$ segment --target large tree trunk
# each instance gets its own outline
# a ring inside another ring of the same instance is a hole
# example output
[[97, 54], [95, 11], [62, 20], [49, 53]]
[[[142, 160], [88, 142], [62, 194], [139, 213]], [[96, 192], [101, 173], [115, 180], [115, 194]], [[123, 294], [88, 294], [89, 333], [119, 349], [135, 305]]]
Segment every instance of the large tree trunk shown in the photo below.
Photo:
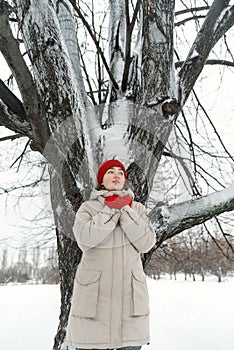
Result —
[[77, 245], [72, 232], [72, 228], [74, 220], [74, 212], [69, 201], [66, 200], [66, 196], [62, 185], [61, 180], [55, 171], [51, 169], [50, 177], [51, 189], [51, 201], [55, 219], [57, 242], [57, 249], [59, 260], [60, 283], [61, 299], [60, 320], [54, 344], [54, 349], [60, 349], [63, 342], [70, 308], [70, 303], [73, 286], [73, 282], [76, 269], [81, 257], [82, 253]]

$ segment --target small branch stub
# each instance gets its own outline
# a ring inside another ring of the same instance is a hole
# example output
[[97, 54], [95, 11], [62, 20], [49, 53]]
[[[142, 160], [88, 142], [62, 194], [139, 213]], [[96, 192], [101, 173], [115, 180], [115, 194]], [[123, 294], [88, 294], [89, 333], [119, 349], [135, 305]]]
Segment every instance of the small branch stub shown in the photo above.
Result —
[[172, 98], [166, 98], [162, 103], [162, 109], [164, 117], [167, 118], [170, 116], [174, 115], [179, 113], [180, 109], [180, 106], [177, 100], [178, 99]]

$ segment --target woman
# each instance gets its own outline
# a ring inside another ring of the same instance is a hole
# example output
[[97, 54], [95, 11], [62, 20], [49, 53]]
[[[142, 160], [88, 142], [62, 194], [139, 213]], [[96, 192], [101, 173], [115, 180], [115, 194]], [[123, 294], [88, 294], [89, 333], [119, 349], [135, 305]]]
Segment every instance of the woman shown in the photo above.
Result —
[[141, 203], [134, 201], [134, 193], [129, 189], [125, 189], [126, 173], [124, 165], [116, 159], [110, 159], [101, 164], [98, 170], [98, 188], [92, 191], [90, 200], [83, 203], [77, 212], [73, 229], [78, 245], [83, 252], [81, 261], [76, 272], [72, 301], [67, 331], [66, 344], [79, 349], [126, 349], [139, 350], [143, 344], [147, 344], [150, 340], [149, 331], [149, 302], [146, 281], [139, 253], [147, 253], [155, 245], [155, 232], [147, 217], [145, 208]]

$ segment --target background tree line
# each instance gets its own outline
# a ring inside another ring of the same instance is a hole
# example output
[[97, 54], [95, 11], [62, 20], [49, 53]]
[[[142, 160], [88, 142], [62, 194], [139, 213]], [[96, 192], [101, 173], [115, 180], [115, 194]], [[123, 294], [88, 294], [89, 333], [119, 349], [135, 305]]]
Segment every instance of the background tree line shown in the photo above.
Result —
[[15, 283], [31, 283], [54, 284], [59, 283], [59, 277], [57, 257], [57, 253], [55, 247], [49, 248], [43, 251], [38, 247], [33, 248], [32, 254], [30, 256], [26, 247], [19, 248], [18, 257], [15, 261], [9, 255], [9, 251], [6, 247], [0, 249], [0, 284]]
[[[211, 275], [217, 276], [217, 280], [221, 282], [225, 276], [232, 276], [234, 272], [234, 260], [231, 256], [225, 240], [222, 236], [218, 237], [214, 240], [209, 236], [206, 238], [200, 239], [202, 227], [201, 226], [197, 232], [191, 229], [188, 233], [179, 235], [163, 245], [154, 253], [146, 268], [146, 273], [150, 278], [159, 279], [167, 274], [172, 278], [177, 279], [177, 274], [184, 274], [185, 280], [191, 279], [195, 282], [199, 275], [201, 280], [205, 281], [206, 276]], [[54, 247], [43, 250], [38, 246], [33, 249], [32, 255], [29, 255], [27, 248], [23, 246], [19, 251], [17, 261], [12, 261], [7, 248], [0, 248], [0, 284], [15, 283], [31, 283], [54, 284], [60, 283], [56, 248]], [[234, 240], [232, 237], [232, 245]]]
[[[234, 256], [230, 254], [231, 248], [228, 248], [225, 238], [221, 236], [215, 238], [215, 240], [209, 236], [201, 238], [203, 228], [201, 226], [199, 231], [189, 230], [188, 234], [184, 235], [184, 234], [174, 238], [160, 247], [153, 255], [146, 268], [146, 274], [155, 279], [160, 279], [165, 274], [169, 274], [173, 278], [177, 279], [177, 274], [183, 273], [186, 281], [189, 277], [195, 281], [198, 276], [201, 276], [201, 280], [205, 281], [206, 276], [211, 275], [217, 276], [218, 281], [221, 282], [224, 277], [232, 275], [234, 271]], [[234, 242], [232, 237], [232, 246]]]

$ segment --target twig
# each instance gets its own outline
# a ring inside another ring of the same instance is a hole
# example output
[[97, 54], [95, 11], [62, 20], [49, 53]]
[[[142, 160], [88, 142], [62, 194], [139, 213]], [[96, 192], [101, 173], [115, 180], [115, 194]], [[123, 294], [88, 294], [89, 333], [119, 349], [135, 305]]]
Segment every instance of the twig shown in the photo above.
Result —
[[103, 52], [96, 37], [96, 34], [92, 31], [90, 26], [84, 17], [79, 8], [74, 0], [69, 0], [72, 5], [74, 9], [77, 13], [90, 35], [96, 46], [98, 52], [99, 52], [102, 59], [103, 63], [110, 78], [115, 89], [119, 91], [119, 87], [108, 65]]
[[184, 14], [191, 12], [196, 12], [205, 10], [209, 10], [210, 7], [208, 6], [202, 6], [204, 7], [199, 7], [189, 8], [185, 10], [182, 10], [175, 12], [175, 16], [181, 15]]
[[25, 137], [25, 135], [19, 134], [15, 134], [13, 135], [7, 136], [0, 138], [0, 142], [6, 141], [8, 140], [12, 140], [12, 141], [18, 138]]
[[[222, 65], [232, 67], [234, 67], [234, 62], [226, 60], [219, 59], [215, 60], [217, 59], [211, 59], [206, 61], [205, 65]], [[181, 67], [184, 63], [186, 61], [178, 61], [175, 63], [175, 67], [176, 69]]]
[[19, 166], [18, 164], [17, 173], [19, 169], [21, 163], [26, 150], [31, 141], [32, 140], [28, 140], [25, 146], [23, 151], [19, 157], [17, 157], [17, 159], [12, 163], [13, 164], [9, 167], [12, 168], [16, 162], [20, 159]]
[[175, 23], [175, 27], [176, 25], [177, 27], [181, 25], [184, 25], [186, 22], [194, 20], [201, 19], [206, 17], [206, 15], [201, 15], [199, 16], [193, 16], [185, 19], [181, 21]]
[[225, 146], [221, 138], [212, 121], [205, 109], [199, 100], [197, 95], [194, 89], [193, 88], [193, 93], [198, 103], [198, 104], [204, 113], [206, 117], [211, 125], [221, 144], [226, 153], [228, 154], [230, 158], [234, 161], [234, 159], [230, 153]]

